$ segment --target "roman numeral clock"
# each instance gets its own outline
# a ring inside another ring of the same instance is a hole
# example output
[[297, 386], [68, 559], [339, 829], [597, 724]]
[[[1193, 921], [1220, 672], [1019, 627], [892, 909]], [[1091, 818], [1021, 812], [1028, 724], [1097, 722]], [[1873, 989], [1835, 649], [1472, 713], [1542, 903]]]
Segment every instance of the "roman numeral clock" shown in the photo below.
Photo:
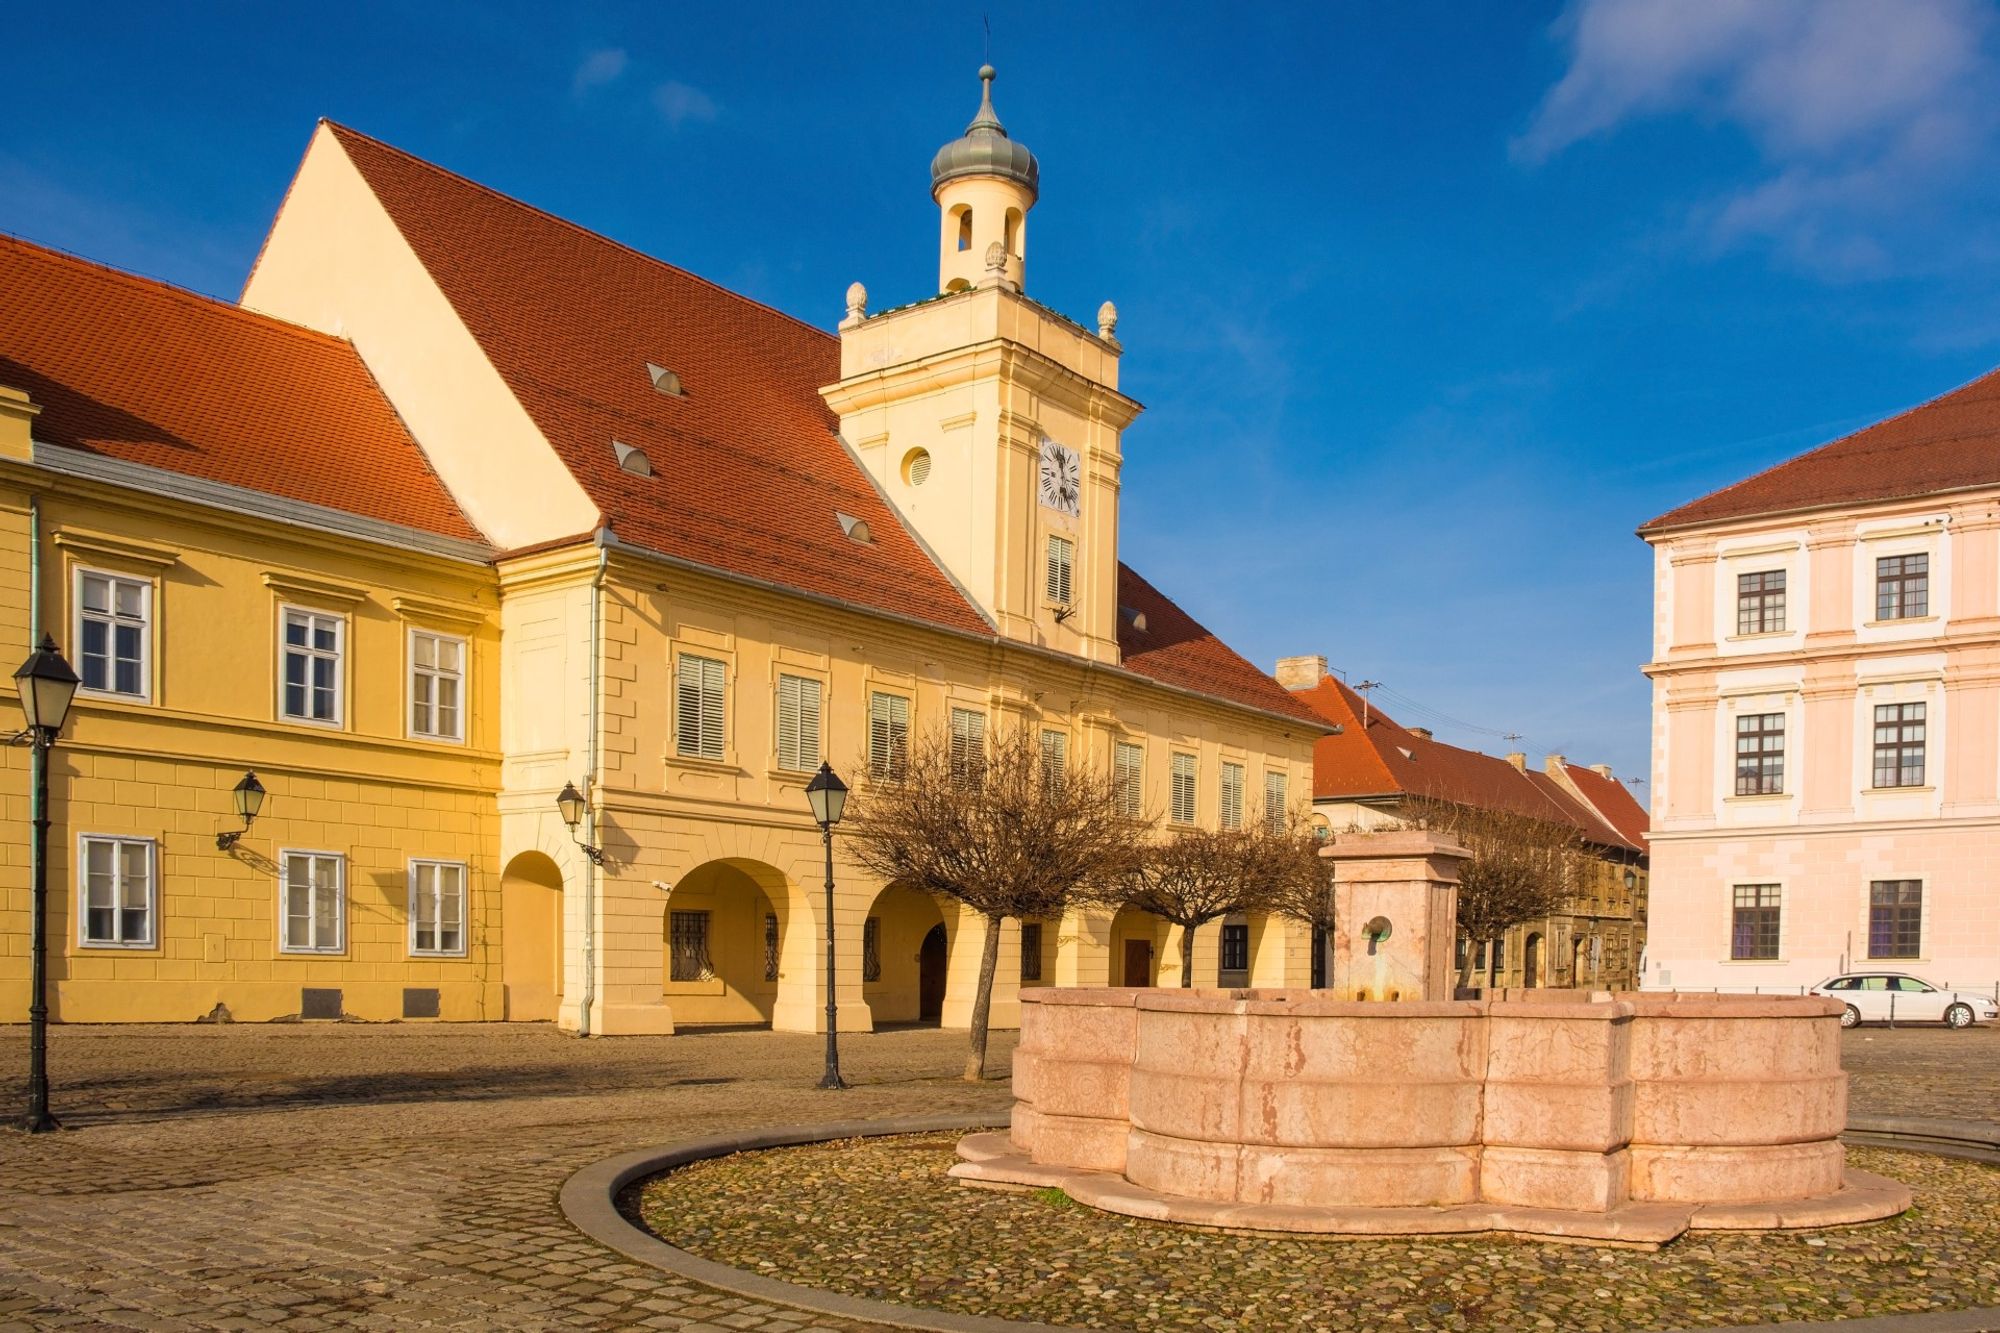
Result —
[[1080, 458], [1077, 452], [1044, 435], [1040, 445], [1039, 470], [1039, 497], [1042, 505], [1072, 517], [1078, 516], [1080, 509]]

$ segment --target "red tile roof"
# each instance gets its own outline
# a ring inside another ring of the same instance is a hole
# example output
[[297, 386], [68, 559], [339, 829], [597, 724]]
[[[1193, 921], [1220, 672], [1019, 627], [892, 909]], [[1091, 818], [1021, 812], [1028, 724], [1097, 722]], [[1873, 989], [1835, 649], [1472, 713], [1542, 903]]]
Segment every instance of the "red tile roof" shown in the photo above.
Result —
[[454, 538], [480, 540], [350, 345], [334, 337], [0, 235], [0, 383], [24, 390], [41, 409], [31, 428], [38, 441], [276, 495]]
[[1626, 785], [1589, 768], [1565, 763], [1564, 773], [1599, 817], [1606, 821], [1631, 845], [1644, 848], [1651, 817]]
[[1641, 526], [1641, 534], [1669, 528], [1760, 515], [1905, 498], [1961, 489], [2000, 485], [2000, 369], [1940, 397], [1673, 510]]
[[[494, 365], [621, 540], [671, 557], [959, 630], [991, 636], [993, 626], [919, 545], [836, 434], [837, 421], [817, 392], [840, 377], [838, 340], [830, 334], [344, 127], [330, 130]], [[1147, 614], [1146, 632], [1120, 622], [1125, 667], [1163, 682], [1318, 725], [1318, 717], [1122, 565], [1119, 602]], [[645, 450], [657, 475], [642, 478], [617, 467], [612, 439]], [[659, 395], [644, 370], [648, 361], [677, 372], [686, 397]], [[835, 517], [836, 510], [867, 522], [874, 545], [848, 541]]]
[[1119, 644], [1125, 668], [1169, 684], [1295, 718], [1317, 730], [1325, 726], [1317, 713], [1227, 646], [1134, 571], [1121, 563], [1119, 569]]
[[1522, 771], [1505, 759], [1446, 744], [1402, 727], [1335, 677], [1326, 676], [1313, 688], [1296, 692], [1295, 697], [1343, 730], [1341, 734], [1323, 737], [1315, 744], [1315, 800], [1422, 797], [1485, 809], [1501, 810], [1578, 827], [1594, 844], [1643, 847], [1545, 774]]

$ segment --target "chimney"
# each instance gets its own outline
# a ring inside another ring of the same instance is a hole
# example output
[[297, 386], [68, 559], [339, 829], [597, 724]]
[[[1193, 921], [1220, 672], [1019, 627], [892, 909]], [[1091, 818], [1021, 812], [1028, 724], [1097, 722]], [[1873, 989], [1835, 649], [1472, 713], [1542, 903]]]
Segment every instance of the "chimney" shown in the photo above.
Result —
[[1275, 677], [1278, 683], [1287, 690], [1297, 691], [1315, 688], [1327, 674], [1327, 660], [1324, 655], [1307, 655], [1280, 658], [1276, 664]]
[[1545, 757], [1544, 772], [1551, 777], [1564, 778], [1567, 766], [1566, 757], [1560, 754], [1551, 754]]
[[1614, 775], [1611, 766], [1607, 764], [1592, 765], [1590, 770], [1606, 780], [1614, 780]]
[[1525, 773], [1526, 767], [1526, 757], [1525, 753], [1517, 751], [1508, 753], [1505, 757], [1507, 762], [1519, 771]]
[[1410, 734], [1425, 740], [1433, 740], [1433, 734], [1431, 729], [1423, 727], [1407, 727]]
[[0, 455], [24, 460], [32, 458], [32, 433], [33, 419], [40, 409], [26, 392], [0, 385]]

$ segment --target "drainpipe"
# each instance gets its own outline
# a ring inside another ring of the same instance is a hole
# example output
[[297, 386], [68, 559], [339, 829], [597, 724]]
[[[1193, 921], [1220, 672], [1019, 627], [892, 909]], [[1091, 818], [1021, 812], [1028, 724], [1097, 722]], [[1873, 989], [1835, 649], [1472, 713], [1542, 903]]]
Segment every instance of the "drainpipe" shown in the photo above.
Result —
[[[589, 691], [588, 730], [586, 740], [585, 807], [586, 841], [591, 846], [601, 846], [598, 836], [597, 795], [598, 786], [601, 664], [601, 597], [608, 564], [608, 528], [600, 527], [595, 536], [598, 551], [598, 561], [591, 592], [588, 686]], [[583, 884], [582, 993], [579, 1014], [579, 1036], [591, 1036], [591, 1012], [596, 990], [595, 946], [596, 940], [595, 916], [598, 867], [590, 858], [583, 859]]]

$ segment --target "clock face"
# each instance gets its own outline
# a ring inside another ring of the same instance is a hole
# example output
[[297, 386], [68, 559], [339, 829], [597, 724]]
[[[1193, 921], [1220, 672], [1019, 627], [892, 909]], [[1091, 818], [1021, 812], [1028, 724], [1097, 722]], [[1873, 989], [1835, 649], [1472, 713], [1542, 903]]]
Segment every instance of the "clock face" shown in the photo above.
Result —
[[1080, 511], [1080, 461], [1078, 453], [1044, 436], [1040, 448], [1039, 481], [1040, 502], [1045, 506], [1074, 517]]

